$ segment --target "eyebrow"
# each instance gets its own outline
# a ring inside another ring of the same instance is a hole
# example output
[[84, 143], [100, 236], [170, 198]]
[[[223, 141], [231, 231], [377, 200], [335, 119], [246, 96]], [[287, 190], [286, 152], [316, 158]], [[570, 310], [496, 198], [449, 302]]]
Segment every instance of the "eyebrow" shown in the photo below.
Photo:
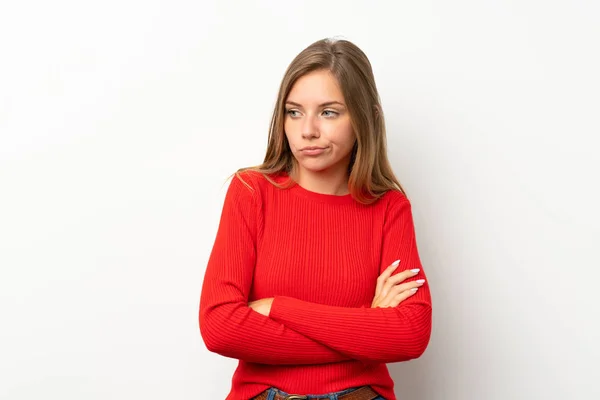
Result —
[[[342, 103], [338, 101], [328, 101], [330, 102], [326, 102], [319, 105], [319, 107], [323, 107], [332, 105], [337, 104], [342, 106], [344, 107], [346, 106]], [[298, 107], [302, 107], [302, 105], [298, 103], [291, 101], [286, 101], [286, 105], [287, 104], [293, 105]]]

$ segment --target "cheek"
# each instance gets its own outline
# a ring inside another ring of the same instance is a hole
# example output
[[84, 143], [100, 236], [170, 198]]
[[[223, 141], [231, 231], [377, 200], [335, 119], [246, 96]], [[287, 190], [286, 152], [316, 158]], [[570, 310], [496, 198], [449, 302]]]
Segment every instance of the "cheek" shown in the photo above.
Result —
[[290, 145], [293, 144], [293, 138], [291, 134], [289, 133], [291, 132], [289, 124], [285, 123], [284, 126], [284, 134], [287, 140]]
[[284, 128], [283, 126], [285, 136], [289, 139], [287, 140], [293, 140], [295, 135], [295, 131], [298, 129], [295, 127], [293, 122], [287, 122], [287, 120], [284, 124]]
[[335, 132], [335, 137], [334, 141], [337, 147], [345, 151], [351, 150], [353, 146], [356, 139], [354, 133], [352, 126], [348, 123], [338, 127]]

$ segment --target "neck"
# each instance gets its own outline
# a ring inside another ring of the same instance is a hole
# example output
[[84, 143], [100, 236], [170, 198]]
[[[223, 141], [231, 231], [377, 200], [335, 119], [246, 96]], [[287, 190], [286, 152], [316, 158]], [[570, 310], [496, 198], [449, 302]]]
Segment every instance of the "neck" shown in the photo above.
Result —
[[347, 170], [347, 165], [343, 165], [335, 169], [330, 169], [323, 171], [316, 172], [307, 170], [298, 165], [296, 175], [292, 178], [303, 188], [317, 193], [336, 195], [340, 196], [349, 194], [348, 185], [349, 176]]

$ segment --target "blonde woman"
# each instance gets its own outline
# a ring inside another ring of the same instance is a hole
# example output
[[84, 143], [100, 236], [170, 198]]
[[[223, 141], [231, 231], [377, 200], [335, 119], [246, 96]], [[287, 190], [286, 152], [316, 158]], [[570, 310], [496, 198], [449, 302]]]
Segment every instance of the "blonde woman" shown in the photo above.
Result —
[[242, 400], [322, 399], [347, 400], [395, 399], [394, 384], [385, 364], [418, 358], [425, 350], [430, 339], [432, 311], [430, 292], [418, 253], [410, 201], [392, 171], [387, 156], [384, 118], [370, 62], [362, 50], [349, 41], [324, 39], [313, 43], [297, 55], [288, 68], [281, 84], [270, 127], [266, 157], [260, 166], [240, 169], [233, 178], [227, 191], [217, 234], [204, 277], [200, 302], [199, 322], [202, 338], [210, 351], [239, 360], [227, 399]]

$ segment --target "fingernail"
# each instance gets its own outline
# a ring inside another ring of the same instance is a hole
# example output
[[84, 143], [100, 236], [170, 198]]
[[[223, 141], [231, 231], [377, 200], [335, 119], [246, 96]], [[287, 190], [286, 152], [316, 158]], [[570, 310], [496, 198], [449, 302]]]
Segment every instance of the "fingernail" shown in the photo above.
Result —
[[419, 269], [412, 269], [411, 272], [415, 273], [415, 274], [419, 272], [421, 270]]
[[420, 279], [415, 281], [418, 282], [416, 283], [422, 284], [426, 281], [424, 279]]
[[414, 288], [410, 289], [411, 292], [415, 293], [418, 289], [419, 288]]
[[391, 264], [392, 266], [397, 267], [399, 265], [400, 261], [401, 260], [397, 260]]

